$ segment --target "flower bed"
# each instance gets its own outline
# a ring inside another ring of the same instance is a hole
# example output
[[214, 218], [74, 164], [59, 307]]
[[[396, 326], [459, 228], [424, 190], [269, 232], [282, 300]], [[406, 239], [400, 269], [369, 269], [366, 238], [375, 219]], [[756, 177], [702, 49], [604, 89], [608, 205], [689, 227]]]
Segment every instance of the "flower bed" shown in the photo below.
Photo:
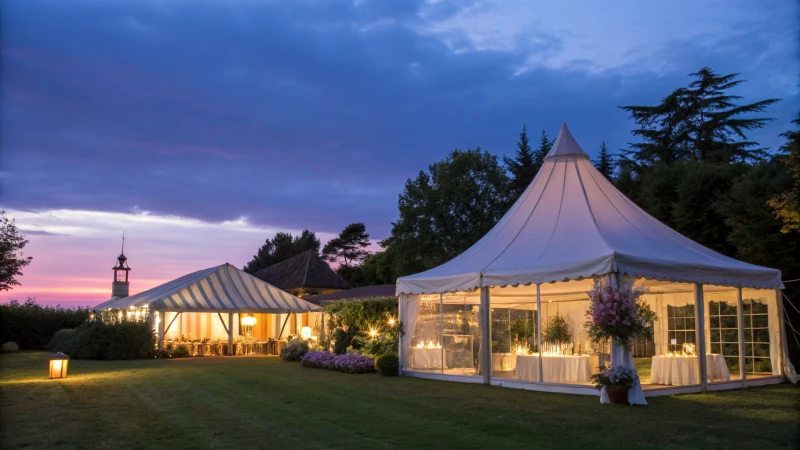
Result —
[[365, 356], [351, 353], [342, 355], [338, 355], [325, 351], [310, 351], [304, 355], [300, 364], [306, 367], [334, 370], [346, 373], [368, 373], [374, 371], [374, 359]]

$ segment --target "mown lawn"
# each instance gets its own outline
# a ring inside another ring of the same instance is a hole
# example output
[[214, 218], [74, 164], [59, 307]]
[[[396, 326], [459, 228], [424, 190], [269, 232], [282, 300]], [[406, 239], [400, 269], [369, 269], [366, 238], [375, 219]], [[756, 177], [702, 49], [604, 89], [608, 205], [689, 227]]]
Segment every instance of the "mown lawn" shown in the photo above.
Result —
[[433, 381], [406, 377], [384, 378], [374, 375], [350, 375], [305, 368], [269, 357], [122, 361], [70, 361], [70, 376], [63, 380], [46, 380], [46, 352], [24, 352], [0, 356], [0, 446], [4, 449], [27, 448], [419, 448], [582, 448], [653, 448], [796, 449], [800, 447], [800, 387], [783, 385], [720, 393], [653, 398], [647, 407], [617, 407], [601, 405], [596, 397], [551, 394], [471, 384]]

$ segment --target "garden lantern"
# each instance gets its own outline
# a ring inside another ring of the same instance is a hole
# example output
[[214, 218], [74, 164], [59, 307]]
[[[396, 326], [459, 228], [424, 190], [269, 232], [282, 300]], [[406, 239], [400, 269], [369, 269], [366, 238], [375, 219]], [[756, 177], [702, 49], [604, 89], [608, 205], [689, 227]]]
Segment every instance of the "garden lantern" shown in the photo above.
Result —
[[307, 340], [311, 338], [312, 334], [312, 330], [310, 326], [305, 326], [301, 328], [301, 337], [303, 340]]
[[55, 354], [54, 354], [49, 357], [49, 378], [66, 378], [68, 366], [69, 356], [60, 352]]

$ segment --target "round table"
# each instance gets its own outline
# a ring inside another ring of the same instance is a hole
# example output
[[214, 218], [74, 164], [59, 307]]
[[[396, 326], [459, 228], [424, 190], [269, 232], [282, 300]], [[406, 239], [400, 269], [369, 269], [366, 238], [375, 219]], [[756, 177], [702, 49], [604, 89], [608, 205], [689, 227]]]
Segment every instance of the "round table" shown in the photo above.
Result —
[[[651, 375], [650, 384], [657, 384], [679, 386], [699, 384], [699, 375], [698, 360], [697, 356], [673, 356], [659, 355], [652, 357], [651, 368]], [[707, 378], [709, 382], [713, 382], [730, 381], [730, 376], [724, 356], [717, 354], [706, 354], [706, 360]]]

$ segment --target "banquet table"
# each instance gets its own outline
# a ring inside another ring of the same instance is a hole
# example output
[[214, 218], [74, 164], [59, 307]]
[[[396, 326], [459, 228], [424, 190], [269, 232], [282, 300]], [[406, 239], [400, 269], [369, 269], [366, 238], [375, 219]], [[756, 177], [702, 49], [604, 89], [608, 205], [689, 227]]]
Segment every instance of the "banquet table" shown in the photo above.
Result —
[[516, 353], [492, 353], [492, 371], [514, 371], [516, 364]]
[[412, 369], [442, 369], [442, 348], [411, 348], [410, 355], [412, 359], [411, 364]]
[[[699, 379], [698, 356], [671, 356], [659, 355], [652, 357], [651, 370], [651, 384], [657, 384], [678, 386], [699, 384]], [[730, 381], [730, 376], [725, 359], [721, 354], [706, 354], [706, 361], [707, 377], [709, 382]]]
[[[544, 381], [556, 383], [582, 383], [589, 382], [591, 376], [599, 365], [599, 360], [597, 356], [561, 355], [542, 355]], [[516, 378], [522, 380], [537, 381], [539, 376], [539, 354], [516, 355]]]

